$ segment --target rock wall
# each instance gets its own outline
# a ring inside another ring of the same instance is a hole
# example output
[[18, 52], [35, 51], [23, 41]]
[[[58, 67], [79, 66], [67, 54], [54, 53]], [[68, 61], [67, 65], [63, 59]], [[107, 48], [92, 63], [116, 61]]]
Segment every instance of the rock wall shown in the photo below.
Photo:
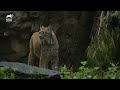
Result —
[[[47, 23], [53, 24], [54, 26], [54, 32], [56, 33], [59, 43], [59, 47], [60, 45], [59, 51], [60, 65], [65, 64], [68, 66], [72, 67], [76, 66], [75, 67], [79, 66], [81, 60], [85, 58], [85, 51], [87, 47], [89, 44], [90, 38], [89, 38], [93, 22], [94, 17], [96, 14], [96, 12], [94, 11], [0, 11], [0, 61], [14, 61], [18, 62], [27, 63], [27, 59], [29, 51], [29, 41], [32, 34], [33, 33], [39, 30], [39, 26], [41, 25], [45, 25]], [[15, 15], [14, 19], [12, 23], [6, 23], [5, 20], [6, 15], [12, 13]]]

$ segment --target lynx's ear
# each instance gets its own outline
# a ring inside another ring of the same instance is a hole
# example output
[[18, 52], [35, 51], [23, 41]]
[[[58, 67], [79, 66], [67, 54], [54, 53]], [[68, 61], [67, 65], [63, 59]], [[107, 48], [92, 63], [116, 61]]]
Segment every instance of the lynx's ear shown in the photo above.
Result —
[[44, 29], [44, 26], [40, 26], [40, 30]]

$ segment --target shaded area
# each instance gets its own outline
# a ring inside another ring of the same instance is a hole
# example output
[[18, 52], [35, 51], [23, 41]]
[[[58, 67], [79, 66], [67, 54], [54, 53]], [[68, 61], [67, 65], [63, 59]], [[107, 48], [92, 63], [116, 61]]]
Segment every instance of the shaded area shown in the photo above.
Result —
[[[0, 11], [0, 42], [4, 43], [2, 44], [0, 44], [0, 53], [2, 53], [2, 57], [0, 54], [0, 61], [11, 61], [15, 61], [23, 63], [27, 63], [27, 59], [29, 51], [29, 41], [31, 36], [34, 32], [39, 31], [39, 27], [40, 25], [44, 25], [48, 22], [54, 25], [53, 31], [54, 31], [57, 37], [59, 45], [59, 65], [61, 65], [65, 64], [69, 67], [78, 68], [81, 60], [86, 58], [86, 48], [88, 47], [90, 40], [90, 34], [93, 24], [94, 20], [94, 16], [95, 18], [97, 12], [95, 11], [51, 11]], [[12, 23], [6, 23], [5, 20], [6, 15], [12, 13], [15, 15], [14, 22]], [[4, 38], [4, 33], [7, 33], [8, 35], [6, 38], [6, 40], [2, 40], [3, 36]], [[14, 55], [9, 55], [9, 58], [8, 56], [8, 52], [14, 52]], [[4, 53], [4, 57], [3, 55]], [[6, 59], [7, 56], [7, 60]]]

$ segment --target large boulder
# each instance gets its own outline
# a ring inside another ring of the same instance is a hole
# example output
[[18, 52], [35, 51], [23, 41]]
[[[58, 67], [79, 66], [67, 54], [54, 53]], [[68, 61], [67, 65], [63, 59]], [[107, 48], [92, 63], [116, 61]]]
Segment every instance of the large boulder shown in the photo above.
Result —
[[[15, 78], [22, 79], [30, 79], [28, 78], [37, 79], [60, 79], [60, 75], [63, 74], [61, 72], [48, 69], [42, 68], [37, 67], [25, 64], [16, 62], [8, 62], [2, 61], [4, 62], [0, 62], [0, 67], [9, 67], [7, 68], [11, 71], [9, 72], [13, 72], [15, 74]], [[15, 68], [15, 72], [14, 70]]]

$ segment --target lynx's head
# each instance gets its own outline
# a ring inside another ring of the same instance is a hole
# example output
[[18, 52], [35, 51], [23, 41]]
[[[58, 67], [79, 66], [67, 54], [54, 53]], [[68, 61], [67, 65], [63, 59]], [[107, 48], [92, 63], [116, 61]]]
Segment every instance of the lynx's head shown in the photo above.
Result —
[[39, 35], [41, 42], [41, 44], [44, 45], [50, 46], [55, 44], [55, 35], [53, 31], [52, 31], [50, 27], [43, 27], [43, 26], [40, 28]]

